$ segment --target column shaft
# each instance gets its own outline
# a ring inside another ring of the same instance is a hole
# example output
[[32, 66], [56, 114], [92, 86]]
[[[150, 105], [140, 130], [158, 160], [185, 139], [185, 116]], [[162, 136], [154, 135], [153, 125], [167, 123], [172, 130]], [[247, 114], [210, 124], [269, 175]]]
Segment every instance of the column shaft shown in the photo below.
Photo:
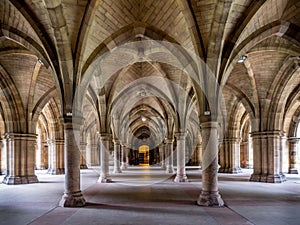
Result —
[[298, 155], [297, 151], [299, 144], [300, 138], [290, 138], [288, 139], [289, 145], [289, 173], [292, 174], [298, 174], [298, 164], [297, 159]]
[[165, 146], [164, 144], [160, 144], [159, 147], [160, 164], [162, 169], [166, 169], [165, 162]]
[[18, 184], [37, 183], [38, 181], [34, 171], [35, 165], [35, 148], [37, 136], [36, 134], [28, 134], [10, 133], [5, 135], [5, 140], [6, 138], [5, 144], [6, 144], [5, 148], [7, 151], [7, 170], [6, 175], [2, 183], [9, 184]]
[[202, 179], [202, 190], [200, 195], [196, 203], [201, 206], [223, 206], [224, 203], [219, 193], [218, 188], [218, 181], [217, 177], [218, 167], [218, 137], [217, 133], [218, 123], [216, 122], [207, 122], [201, 124], [202, 144], [203, 148]]
[[114, 168], [113, 173], [120, 173], [122, 172], [120, 166], [120, 147], [121, 147], [119, 142], [116, 140], [114, 140]]
[[173, 139], [167, 139], [166, 142], [165, 163], [166, 161], [166, 173], [174, 173], [173, 162]]
[[110, 138], [109, 134], [100, 134], [100, 148], [101, 160], [100, 158], [101, 164], [101, 174], [98, 180], [98, 182], [102, 183], [106, 183], [111, 182], [111, 179], [109, 175], [109, 146]]
[[87, 166], [87, 159], [86, 161], [87, 155], [87, 143], [85, 142], [81, 142], [80, 145], [80, 169], [85, 169], [89, 168]]
[[[59, 204], [62, 207], [80, 207], [85, 205], [85, 200], [80, 189], [80, 151], [79, 147], [80, 143], [80, 123], [75, 123], [77, 118], [73, 118], [73, 123], [68, 121], [64, 123], [64, 139], [65, 137], [64, 146], [65, 170], [65, 191]], [[72, 117], [67, 119], [72, 121]]]
[[49, 156], [48, 154], [49, 162], [49, 167], [47, 173], [50, 174], [56, 175], [65, 173], [64, 156], [64, 140], [54, 140], [50, 139], [48, 140]]
[[127, 169], [128, 165], [128, 148], [124, 145], [122, 145], [121, 154], [121, 170]]
[[176, 176], [174, 181], [177, 182], [188, 182], [188, 179], [186, 175], [185, 162], [185, 154], [186, 148], [185, 150], [186, 144], [186, 137], [185, 133], [179, 133], [181, 134], [177, 134], [176, 139], [177, 137], [177, 171]]
[[252, 132], [254, 160], [253, 164], [254, 168], [253, 174], [251, 176], [250, 181], [264, 182], [275, 183], [280, 183], [285, 181], [285, 177], [282, 172], [281, 163], [280, 163], [282, 155], [281, 136], [281, 131], [269, 131], [265, 132]]

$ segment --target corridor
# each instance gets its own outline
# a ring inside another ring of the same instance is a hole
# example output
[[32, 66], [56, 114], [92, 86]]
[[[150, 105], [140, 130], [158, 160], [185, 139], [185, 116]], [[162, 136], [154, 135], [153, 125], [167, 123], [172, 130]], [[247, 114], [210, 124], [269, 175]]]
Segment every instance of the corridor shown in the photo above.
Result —
[[220, 224], [224, 225], [235, 224], [279, 225], [298, 224], [300, 217], [299, 213], [300, 205], [300, 175], [287, 175], [289, 181], [279, 184], [249, 182], [250, 171], [244, 170], [242, 174], [219, 174], [219, 188], [225, 203], [225, 207], [219, 208], [199, 207], [194, 203], [201, 191], [201, 171], [196, 167], [187, 167], [188, 183], [173, 183], [174, 176], [167, 174], [158, 167], [130, 167], [119, 174], [111, 174], [112, 183], [97, 183], [100, 169], [96, 167], [88, 170], [81, 170], [81, 188], [87, 203], [85, 207], [79, 208], [62, 208], [57, 206], [64, 188], [64, 175], [48, 175], [43, 171], [36, 171], [40, 183], [25, 185], [8, 185], [0, 184], [0, 224], [21, 225], [25, 224], [38, 225], [54, 224], [58, 225], [105, 224], [103, 225], [138, 224], [146, 225], [155, 224], [175, 225], [190, 224]]

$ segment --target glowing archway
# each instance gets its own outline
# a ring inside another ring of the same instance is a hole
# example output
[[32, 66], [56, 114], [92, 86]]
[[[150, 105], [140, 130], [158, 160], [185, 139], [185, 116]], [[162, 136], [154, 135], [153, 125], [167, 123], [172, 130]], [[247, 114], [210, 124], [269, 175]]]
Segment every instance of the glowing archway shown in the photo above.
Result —
[[147, 145], [141, 145], [139, 148], [139, 165], [142, 166], [149, 166], [149, 146]]

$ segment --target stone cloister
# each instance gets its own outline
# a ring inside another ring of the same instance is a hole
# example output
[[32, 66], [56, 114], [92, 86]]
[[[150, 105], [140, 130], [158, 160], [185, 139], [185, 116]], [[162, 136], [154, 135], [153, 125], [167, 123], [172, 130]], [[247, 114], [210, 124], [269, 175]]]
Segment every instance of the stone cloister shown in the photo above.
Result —
[[202, 186], [196, 204], [204, 206], [220, 206], [224, 204], [218, 189], [218, 173], [240, 173], [243, 168], [254, 169], [249, 182], [283, 183], [286, 179], [285, 173], [298, 174], [300, 155], [300, 2], [296, 0], [234, 0], [230, 1], [216, 0], [210, 1], [200, 0], [122, 0], [24, 0], [2, 0], [0, 4], [1, 23], [0, 52], [0, 131], [1, 138], [0, 172], [5, 175], [3, 183], [10, 185], [35, 183], [39, 182], [34, 170], [46, 170], [50, 174], [65, 174], [65, 191], [59, 204], [63, 207], [84, 206], [86, 201], [80, 189], [80, 169], [100, 166], [99, 182], [112, 182], [111, 173], [121, 173], [131, 166], [148, 166], [159, 167], [168, 175], [175, 175], [174, 182], [189, 182], [185, 167], [196, 166], [202, 169]]

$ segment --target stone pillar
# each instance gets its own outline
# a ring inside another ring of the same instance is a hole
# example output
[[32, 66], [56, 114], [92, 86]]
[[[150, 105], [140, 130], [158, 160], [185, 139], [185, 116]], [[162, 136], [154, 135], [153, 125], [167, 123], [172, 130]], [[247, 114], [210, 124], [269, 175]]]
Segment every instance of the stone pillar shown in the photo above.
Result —
[[227, 147], [226, 150], [228, 150], [224, 153], [228, 156], [225, 158], [229, 161], [225, 164], [227, 165], [226, 170], [227, 173], [231, 173], [235, 174], [243, 172], [242, 171], [240, 167], [240, 139], [236, 138], [230, 138], [228, 139], [224, 139], [225, 145]]
[[98, 182], [102, 183], [106, 183], [111, 182], [111, 179], [109, 175], [109, 149], [110, 135], [107, 133], [101, 133], [100, 136], [100, 150], [101, 160], [100, 158], [101, 164], [101, 172]]
[[80, 145], [80, 126], [83, 118], [66, 118], [64, 122], [64, 147], [65, 169], [65, 191], [59, 204], [59, 206], [64, 207], [80, 207], [85, 205], [85, 200], [80, 189]]
[[128, 167], [128, 159], [129, 161], [128, 156], [128, 148], [124, 145], [122, 145], [121, 154], [121, 170], [127, 169]]
[[197, 148], [196, 146], [197, 152], [197, 165], [199, 165], [201, 169], [202, 165], [202, 142], [201, 144], [197, 144]]
[[298, 156], [298, 152], [297, 152], [299, 144], [300, 138], [292, 137], [290, 138], [288, 138], [289, 146], [289, 174], [298, 174], [298, 164], [297, 160]]
[[175, 140], [171, 139], [167, 139], [166, 142], [165, 157], [166, 169], [166, 173], [174, 173], [173, 162], [173, 141]]
[[114, 168], [113, 173], [122, 173], [120, 166], [120, 157], [121, 153], [120, 155], [121, 147], [120, 142], [117, 140], [112, 141], [114, 142]]
[[219, 193], [218, 188], [218, 180], [217, 176], [218, 168], [218, 130], [217, 132], [218, 126], [218, 122], [206, 122], [201, 124], [202, 144], [203, 155], [202, 168], [202, 190], [200, 195], [196, 203], [201, 206], [223, 206], [224, 203]]
[[219, 149], [219, 153], [218, 154], [219, 158], [218, 163], [219, 161], [220, 166], [218, 170], [221, 173], [225, 173], [226, 171], [226, 142], [223, 141], [220, 145]]
[[92, 142], [90, 147], [91, 149], [91, 166], [99, 166], [100, 164], [100, 151], [99, 144], [93, 143]]
[[87, 143], [85, 142], [81, 142], [80, 145], [80, 169], [88, 169], [86, 161], [87, 151]]
[[4, 138], [0, 137], [0, 175], [2, 175], [6, 174], [7, 169], [6, 168], [7, 164], [6, 149], [6, 140]]
[[162, 142], [159, 146], [159, 150], [160, 162], [161, 168], [165, 170], [166, 169], [165, 162], [165, 144], [163, 143]]
[[249, 156], [248, 145], [249, 147], [248, 141], [242, 141], [240, 145], [240, 149], [241, 167], [244, 168], [249, 168]]
[[188, 182], [188, 179], [186, 175], [185, 162], [186, 143], [186, 134], [184, 133], [178, 133], [177, 135], [176, 133], [177, 145], [177, 171], [176, 176], [174, 180], [176, 182]]
[[5, 134], [7, 155], [7, 170], [6, 175], [2, 183], [9, 184], [20, 184], [37, 183], [38, 181], [34, 171], [35, 165], [35, 147], [37, 138], [37, 134], [30, 134], [10, 133]]
[[251, 176], [250, 181], [264, 182], [275, 183], [280, 183], [286, 180], [284, 175], [283, 175], [280, 161], [282, 156], [282, 152], [281, 137], [282, 135], [280, 131], [269, 131], [265, 132], [252, 132], [253, 148], [254, 170]]
[[49, 162], [49, 167], [47, 173], [50, 174], [54, 175], [63, 174], [65, 173], [64, 156], [64, 140], [54, 140], [50, 139], [48, 140], [49, 156], [48, 154]]

